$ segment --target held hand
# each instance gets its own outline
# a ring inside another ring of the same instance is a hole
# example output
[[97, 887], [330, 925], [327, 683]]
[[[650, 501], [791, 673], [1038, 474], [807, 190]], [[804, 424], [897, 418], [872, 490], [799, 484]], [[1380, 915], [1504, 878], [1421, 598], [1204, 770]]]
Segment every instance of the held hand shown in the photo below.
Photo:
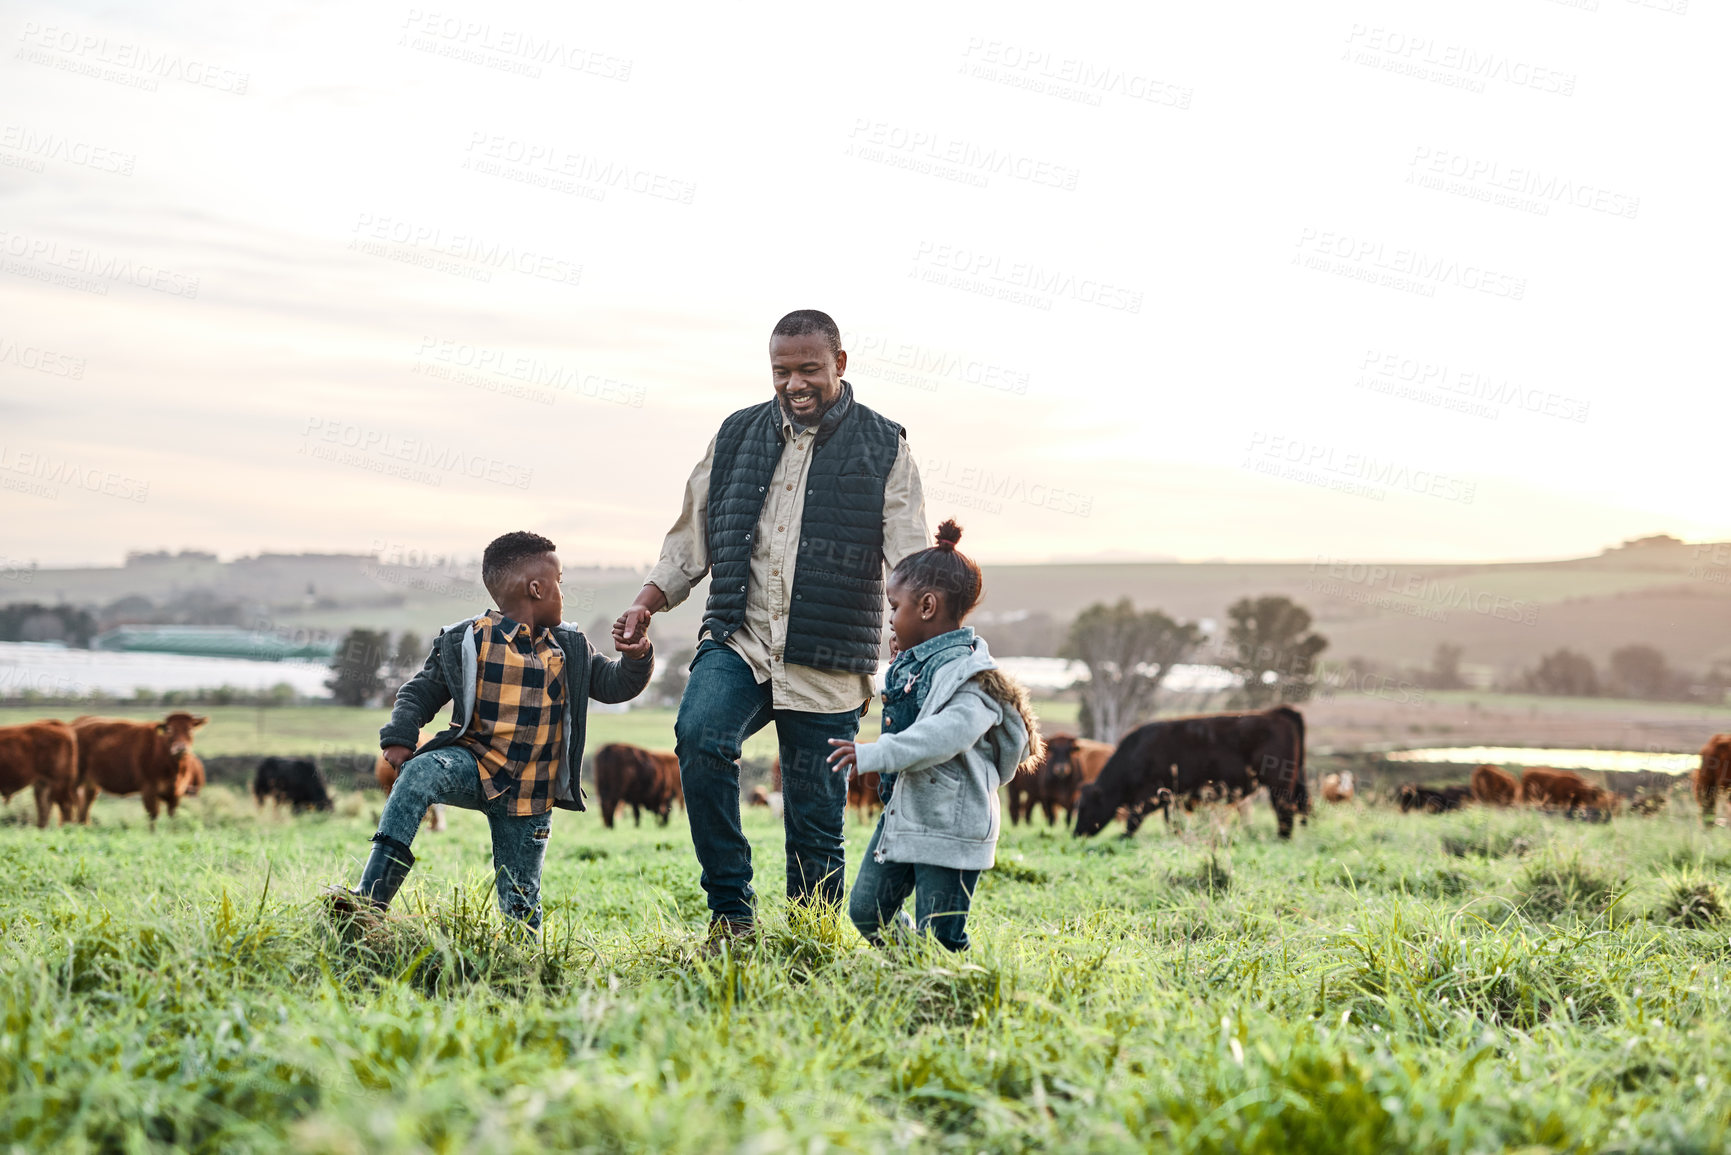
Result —
[[652, 582], [645, 584], [634, 601], [616, 621], [613, 628], [614, 635], [627, 643], [635, 642], [639, 636], [645, 637], [651, 615], [668, 607], [668, 601], [663, 591]]
[[394, 745], [382, 749], [383, 758], [395, 768], [400, 769], [405, 761], [412, 755], [413, 751], [409, 746]]
[[623, 650], [620, 643], [633, 643], [641, 636], [645, 636], [651, 613], [645, 606], [633, 604], [615, 622], [612, 630], [615, 641], [615, 647]]
[[830, 746], [837, 747], [827, 759], [834, 772], [844, 772], [857, 769], [857, 744], [851, 740], [829, 739]]
[[625, 641], [620, 632], [616, 629], [613, 635], [614, 647], [623, 657], [635, 660], [641, 660], [652, 653], [652, 645], [646, 631], [640, 639], [634, 642]]

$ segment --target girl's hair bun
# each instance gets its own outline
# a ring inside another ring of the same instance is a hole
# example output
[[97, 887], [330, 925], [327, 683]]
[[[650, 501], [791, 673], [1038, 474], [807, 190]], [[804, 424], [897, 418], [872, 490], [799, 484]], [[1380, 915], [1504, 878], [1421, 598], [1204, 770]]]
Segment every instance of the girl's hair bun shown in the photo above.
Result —
[[936, 548], [953, 551], [961, 539], [962, 529], [953, 519], [946, 519], [938, 528], [936, 535]]

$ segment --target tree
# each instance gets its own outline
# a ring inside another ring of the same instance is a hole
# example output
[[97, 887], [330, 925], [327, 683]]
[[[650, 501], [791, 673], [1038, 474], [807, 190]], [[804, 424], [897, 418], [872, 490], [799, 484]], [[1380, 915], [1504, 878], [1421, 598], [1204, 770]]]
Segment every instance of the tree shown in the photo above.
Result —
[[680, 704], [689, 676], [689, 667], [696, 653], [690, 647], [672, 653], [661, 673], [652, 685], [652, 700], [661, 705], [676, 707]]
[[1620, 694], [1635, 698], [1656, 699], [1668, 697], [1676, 680], [1669, 668], [1662, 652], [1650, 645], [1636, 644], [1622, 647], [1612, 652], [1609, 661], [1609, 679]]
[[47, 606], [34, 603], [13, 603], [0, 608], [0, 641], [60, 641], [76, 648], [88, 648], [96, 629], [95, 620], [88, 611], [66, 604]]
[[1235, 697], [1238, 704], [1250, 708], [1261, 708], [1279, 701], [1306, 701], [1316, 682], [1316, 659], [1329, 644], [1326, 638], [1310, 630], [1313, 615], [1287, 597], [1272, 595], [1253, 599], [1244, 597], [1229, 608], [1228, 642], [1232, 648], [1225, 666], [1241, 678], [1241, 686]]
[[349, 631], [331, 661], [332, 675], [324, 684], [339, 704], [351, 706], [365, 706], [377, 697], [383, 687], [382, 667], [390, 653], [388, 632], [356, 628]]
[[1429, 688], [1443, 690], [1462, 688], [1466, 685], [1459, 668], [1463, 650], [1462, 646], [1443, 643], [1436, 646], [1427, 678]]
[[1582, 654], [1563, 648], [1542, 657], [1537, 667], [1526, 674], [1524, 680], [1525, 688], [1532, 692], [1551, 695], [1585, 697], [1597, 696], [1599, 692], [1598, 679], [1591, 660]]
[[1127, 597], [1112, 607], [1100, 602], [1084, 610], [1071, 625], [1059, 656], [1084, 663], [1090, 678], [1081, 688], [1087, 735], [1098, 740], [1114, 742], [1132, 726], [1152, 712], [1155, 695], [1173, 667], [1192, 653], [1205, 639], [1196, 623], [1180, 623], [1158, 610], [1138, 612]]
[[426, 660], [427, 653], [418, 635], [411, 631], [405, 631], [400, 635], [389, 665], [389, 689], [392, 693], [419, 672]]

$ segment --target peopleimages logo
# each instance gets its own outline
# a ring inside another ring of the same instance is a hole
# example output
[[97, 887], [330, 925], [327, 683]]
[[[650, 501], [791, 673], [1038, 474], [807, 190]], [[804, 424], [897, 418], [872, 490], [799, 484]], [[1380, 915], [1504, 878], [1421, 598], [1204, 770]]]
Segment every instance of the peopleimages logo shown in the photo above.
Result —
[[0, 365], [7, 364], [50, 375], [82, 380], [86, 366], [85, 359], [27, 344], [0, 334]]
[[1395, 460], [1284, 435], [1258, 431], [1252, 434], [1244, 467], [1269, 475], [1333, 488], [1382, 501], [1388, 488], [1465, 504], [1473, 504], [1477, 483], [1433, 470], [1415, 468]]
[[922, 281], [962, 288], [1018, 303], [1031, 304], [1049, 310], [1054, 299], [1062, 298], [1115, 311], [1140, 313], [1143, 293], [1060, 270], [1020, 261], [1008, 261], [995, 254], [929, 240], [919, 241], [914, 255], [915, 273]]
[[1422, 295], [1434, 295], [1436, 286], [1446, 286], [1516, 302], [1523, 300], [1527, 283], [1526, 278], [1491, 269], [1475, 263], [1428, 254], [1412, 248], [1387, 245], [1381, 240], [1340, 232], [1304, 227], [1296, 244], [1298, 251], [1290, 263], [1321, 271], [1326, 271], [1392, 287], [1422, 290]]
[[46, 279], [50, 269], [75, 277], [91, 278], [86, 284], [95, 285], [105, 296], [106, 288], [101, 282], [126, 284], [186, 299], [197, 299], [200, 285], [200, 278], [81, 245], [62, 245], [58, 241], [0, 229], [0, 256], [16, 259], [7, 261], [6, 271], [20, 275], [43, 274], [36, 279]]
[[440, 485], [445, 475], [453, 474], [522, 489], [529, 487], [534, 468], [492, 458], [459, 446], [445, 445], [343, 421], [309, 417], [306, 421], [301, 452], [311, 457], [434, 486]]
[[363, 212], [358, 215], [348, 247], [352, 250], [488, 282], [493, 271], [502, 269], [560, 284], [579, 285], [582, 276], [582, 264], [554, 255], [462, 232], [456, 232], [395, 217]]
[[149, 483], [63, 456], [37, 450], [22, 449], [0, 441], [0, 479], [8, 490], [56, 500], [59, 492], [51, 487], [57, 485], [140, 503], [148, 499]]
[[1526, 626], [1537, 625], [1537, 603], [1388, 564], [1359, 562], [1319, 555], [1313, 561], [1305, 589], [1361, 604], [1436, 621], [1446, 621], [1446, 611], [1461, 610]]

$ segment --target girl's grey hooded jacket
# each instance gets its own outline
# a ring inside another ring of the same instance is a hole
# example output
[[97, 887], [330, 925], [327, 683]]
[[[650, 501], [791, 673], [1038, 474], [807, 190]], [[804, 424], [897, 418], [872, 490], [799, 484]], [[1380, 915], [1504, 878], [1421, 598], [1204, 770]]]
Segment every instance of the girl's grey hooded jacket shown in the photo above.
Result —
[[968, 870], [991, 869], [1000, 828], [999, 787], [1011, 780], [1021, 764], [1037, 758], [1043, 743], [1021, 686], [999, 672], [982, 638], [970, 654], [945, 663], [931, 674], [933, 681], [914, 724], [903, 730], [857, 746], [857, 774], [896, 772], [895, 788], [886, 806], [876, 854], [877, 861], [929, 864]]

